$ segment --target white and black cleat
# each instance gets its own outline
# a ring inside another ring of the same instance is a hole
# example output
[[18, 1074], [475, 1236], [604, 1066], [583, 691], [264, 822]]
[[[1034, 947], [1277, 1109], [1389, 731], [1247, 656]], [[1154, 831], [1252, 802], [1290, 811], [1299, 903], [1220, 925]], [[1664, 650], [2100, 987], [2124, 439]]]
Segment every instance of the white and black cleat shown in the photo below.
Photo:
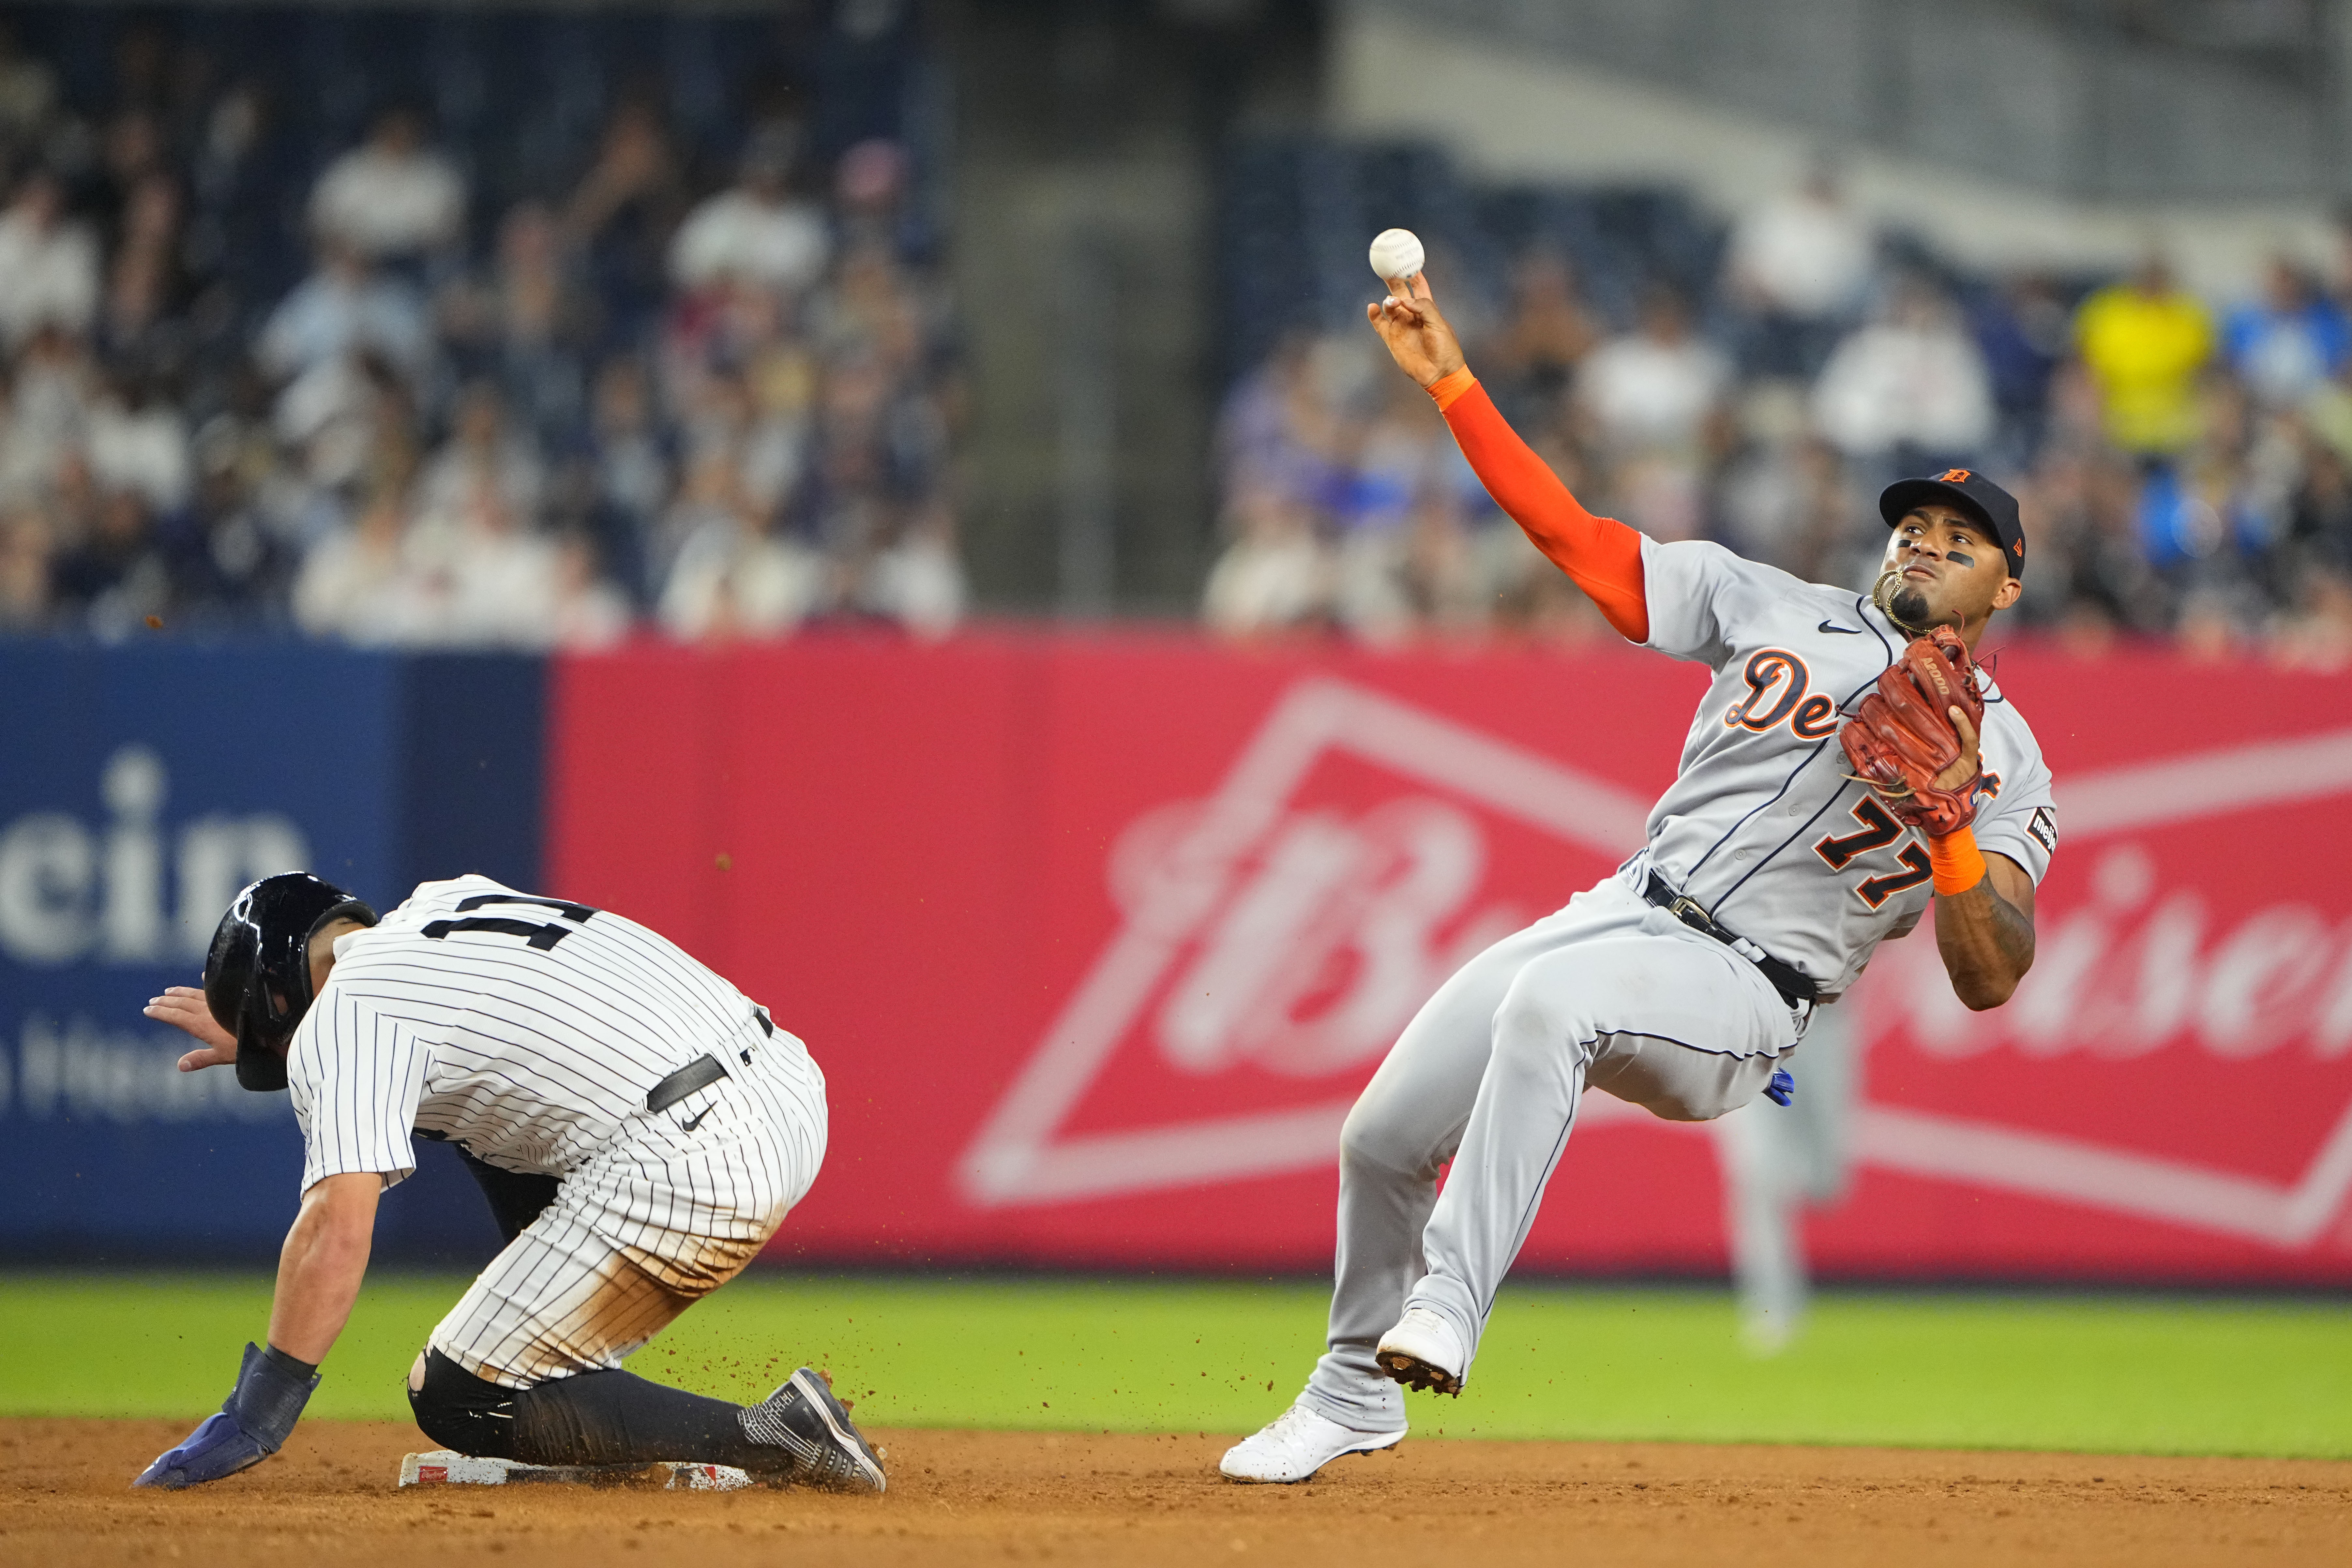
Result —
[[1399, 1322], [1379, 1341], [1374, 1359], [1385, 1375], [1410, 1389], [1429, 1391], [1458, 1397], [1464, 1385], [1464, 1373], [1468, 1359], [1452, 1325], [1434, 1310], [1420, 1307], [1408, 1307]]
[[879, 1456], [862, 1436], [822, 1374], [803, 1366], [760, 1405], [744, 1408], [738, 1417], [745, 1433], [755, 1443], [785, 1450], [792, 1458], [783, 1473], [793, 1481], [835, 1490], [882, 1494], [887, 1484]]

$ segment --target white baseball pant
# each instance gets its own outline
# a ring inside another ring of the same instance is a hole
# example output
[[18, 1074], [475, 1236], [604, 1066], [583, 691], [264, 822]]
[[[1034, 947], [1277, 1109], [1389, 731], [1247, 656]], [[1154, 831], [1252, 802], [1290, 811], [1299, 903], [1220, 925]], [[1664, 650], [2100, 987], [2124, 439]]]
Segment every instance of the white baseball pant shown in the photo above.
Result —
[[610, 1142], [562, 1179], [550, 1206], [498, 1256], [433, 1331], [426, 1342], [466, 1370], [501, 1386], [520, 1387], [583, 1372], [615, 1367], [696, 1301], [747, 1266], [814, 1181], [826, 1147], [828, 1123], [823, 1075], [795, 1036], [747, 1024], [741, 1037], [712, 1047], [729, 1075], [659, 1111], [635, 1110]]
[[1647, 859], [1643, 858], [1559, 911], [1489, 947], [1450, 978], [1416, 1014], [1352, 1110], [1343, 1128], [1334, 1293], [1328, 1344], [1303, 1397], [1328, 1417], [1362, 1431], [1393, 1430], [1405, 1425], [1401, 1389], [1375, 1366], [1375, 1344], [1411, 1303], [1442, 1313], [1474, 1356], [1499, 1285], [1528, 1236], [1545, 1186], [1567, 1145], [1581, 1092], [1594, 1087], [1675, 1121], [1708, 1121], [1757, 1100], [1802, 1032], [1803, 1020], [1748, 961], [1644, 901], [1636, 890]]

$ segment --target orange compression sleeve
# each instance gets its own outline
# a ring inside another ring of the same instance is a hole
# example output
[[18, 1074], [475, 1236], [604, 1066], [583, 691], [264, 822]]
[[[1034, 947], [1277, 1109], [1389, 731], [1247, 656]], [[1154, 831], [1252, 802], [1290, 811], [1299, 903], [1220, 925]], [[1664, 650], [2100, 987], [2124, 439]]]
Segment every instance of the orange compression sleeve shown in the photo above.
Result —
[[1444, 377], [1428, 388], [1468, 461], [1491, 497], [1546, 556], [1590, 596], [1614, 629], [1633, 643], [1646, 642], [1649, 632], [1640, 534], [1627, 524], [1591, 514], [1510, 426], [1466, 368]]

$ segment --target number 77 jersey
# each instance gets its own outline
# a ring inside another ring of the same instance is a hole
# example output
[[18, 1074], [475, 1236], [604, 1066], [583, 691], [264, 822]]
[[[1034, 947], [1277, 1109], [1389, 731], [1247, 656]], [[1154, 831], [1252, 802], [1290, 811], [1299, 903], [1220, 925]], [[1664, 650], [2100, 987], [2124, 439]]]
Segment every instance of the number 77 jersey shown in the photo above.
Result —
[[[1908, 639], [1862, 594], [1810, 583], [1706, 543], [1643, 542], [1651, 648], [1708, 664], [1714, 672], [1684, 747], [1677, 778], [1650, 813], [1645, 858], [1671, 885], [1711, 911], [1718, 921], [1815, 980], [1825, 995], [1842, 992], [1861, 972], [1879, 941], [1916, 925], [1932, 897], [1927, 842], [1895, 819], [1850, 770], [1836, 736], [1840, 725]], [[1987, 700], [1981, 741], [1983, 776], [1973, 832], [1981, 849], [2013, 859], [2039, 883], [2055, 849], [2057, 828], [2049, 773], [2030, 727], [1989, 677], [1979, 672]]]
[[341, 937], [327, 984], [297, 1029], [289, 1052], [289, 1087], [307, 1145], [302, 1187], [343, 1172], [382, 1172], [390, 1185], [414, 1171], [413, 1132], [455, 1142], [495, 1167], [563, 1174], [609, 1141], [655, 1085], [707, 1053], [721, 1055], [755, 1023], [759, 1009], [733, 985], [656, 932], [610, 911], [509, 889], [479, 875], [423, 884], [377, 926]]

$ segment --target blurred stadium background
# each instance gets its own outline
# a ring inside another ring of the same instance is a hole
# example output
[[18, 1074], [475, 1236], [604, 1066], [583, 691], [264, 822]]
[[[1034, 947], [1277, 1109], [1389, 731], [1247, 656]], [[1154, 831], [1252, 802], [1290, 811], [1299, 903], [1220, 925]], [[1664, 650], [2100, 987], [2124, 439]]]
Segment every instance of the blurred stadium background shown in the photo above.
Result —
[[[1818, 580], [1866, 584], [1884, 537], [1872, 498], [1897, 472], [1979, 466], [2021, 495], [2036, 555], [1999, 666], [2058, 770], [2065, 845], [2042, 898], [2042, 963], [2002, 1013], [1957, 1016], [1923, 942], [1888, 950], [1775, 1145], [1594, 1114], [1526, 1255], [1528, 1277], [1682, 1282], [1673, 1290], [1525, 1297], [1584, 1342], [1671, 1321], [1733, 1341], [1717, 1287], [1735, 1246], [1801, 1247], [1830, 1280], [1899, 1290], [1837, 1298], [1759, 1405], [1734, 1358], [1645, 1426], [1660, 1338], [1507, 1430], [2352, 1452], [2352, 908], [2340, 888], [2352, 771], [2352, 5], [2332, 0], [1222, 0], [511, 5], [449, 4], [0, 6], [0, 1321], [71, 1365], [100, 1300], [259, 1300], [299, 1165], [284, 1104], [175, 1072], [143, 999], [191, 976], [226, 898], [252, 875], [304, 865], [381, 900], [469, 868], [629, 911], [714, 962], [805, 1036], [834, 1083], [827, 1172], [772, 1249], [761, 1335], [891, 1310], [953, 1333], [926, 1282], [968, 1273], [961, 1321], [1149, 1325], [1153, 1273], [1309, 1279], [1327, 1263], [1337, 1120], [1403, 1019], [1464, 952], [1594, 880], [1633, 845], [1696, 696], [1693, 672], [1628, 652], [1485, 499], [1433, 414], [1362, 330], [1370, 234], [1408, 226], [1497, 401], [1584, 499], [1661, 538], [1710, 537]], [[383, 1210], [383, 1267], [473, 1268], [494, 1236], [457, 1163], [432, 1149]], [[1312, 1289], [1277, 1283], [1215, 1308], [1281, 1391], [1313, 1349]], [[955, 1403], [953, 1362], [892, 1344], [902, 1419], [1037, 1421], [1026, 1404]], [[1954, 1343], [1974, 1365], [1920, 1427], [1884, 1379]], [[1980, 1367], [2028, 1344], [2018, 1367], [2080, 1374], [2056, 1417]], [[63, 1410], [74, 1397], [22, 1359], [0, 1370], [0, 1409]], [[2201, 1399], [2145, 1418], [2124, 1394], [2187, 1360]], [[1256, 1382], [1165, 1419], [1252, 1425]], [[1112, 1424], [1113, 1352], [1081, 1420]], [[73, 1408], [157, 1409], [130, 1386]]]

